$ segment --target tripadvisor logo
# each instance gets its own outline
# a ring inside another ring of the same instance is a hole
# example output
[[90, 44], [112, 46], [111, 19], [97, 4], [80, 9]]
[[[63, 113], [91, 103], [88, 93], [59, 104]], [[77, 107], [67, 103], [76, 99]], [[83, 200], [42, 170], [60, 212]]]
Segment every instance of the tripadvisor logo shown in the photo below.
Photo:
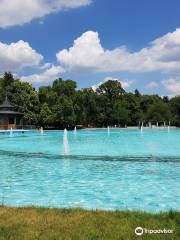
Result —
[[139, 227], [138, 226], [135, 230], [135, 234], [138, 236], [140, 236], [144, 234], [173, 234], [174, 231], [171, 229], [150, 229]]
[[142, 227], [137, 227], [135, 230], [135, 234], [139, 236], [143, 235], [143, 231], [144, 232]]

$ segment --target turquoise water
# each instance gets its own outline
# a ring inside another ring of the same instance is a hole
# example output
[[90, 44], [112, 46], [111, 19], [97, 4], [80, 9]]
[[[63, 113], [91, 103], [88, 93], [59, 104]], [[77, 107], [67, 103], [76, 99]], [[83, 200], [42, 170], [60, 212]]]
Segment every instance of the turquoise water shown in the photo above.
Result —
[[69, 152], [65, 152], [63, 140], [63, 131], [52, 131], [46, 132], [42, 135], [37, 132], [32, 132], [21, 134], [15, 134], [11, 137], [7, 134], [0, 134], [0, 202], [6, 205], [20, 206], [29, 205], [33, 205], [53, 207], [76, 207], [105, 209], [109, 209], [113, 210], [118, 209], [143, 210], [155, 212], [160, 211], [165, 211], [171, 209], [180, 210], [180, 129], [170, 129], [170, 132], [165, 128], [163, 129], [146, 129], [142, 132], [138, 129], [111, 129], [109, 134], [106, 129], [89, 131], [85, 130], [75, 132], [68, 132], [68, 138]]

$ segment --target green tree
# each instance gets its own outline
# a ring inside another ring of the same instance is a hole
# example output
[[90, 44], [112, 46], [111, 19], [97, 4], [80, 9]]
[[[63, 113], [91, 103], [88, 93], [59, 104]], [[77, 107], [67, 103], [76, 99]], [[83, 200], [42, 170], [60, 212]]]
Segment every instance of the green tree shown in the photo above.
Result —
[[45, 127], [47, 127], [52, 126], [53, 122], [53, 117], [52, 112], [49, 108], [48, 104], [46, 103], [44, 103], [41, 107], [41, 109], [39, 115], [39, 125]]
[[115, 108], [114, 117], [116, 126], [117, 125], [124, 126], [128, 124], [129, 122], [129, 112], [128, 110], [122, 102], [117, 102]]
[[19, 111], [24, 113], [25, 114], [24, 118], [25, 120], [25, 124], [37, 124], [38, 122], [38, 115], [40, 108], [39, 100], [37, 90], [36, 92], [32, 85], [26, 82], [22, 82], [18, 80], [14, 80], [8, 87], [8, 90], [7, 95], [11, 102], [16, 108]]
[[0, 101], [2, 102], [4, 99], [6, 95], [7, 97], [9, 90], [9, 88], [14, 81], [14, 79], [13, 75], [9, 72], [5, 72], [4, 76], [1, 78], [0, 79]]
[[170, 110], [172, 114], [171, 121], [174, 125], [179, 126], [180, 126], [180, 96], [177, 96], [173, 98], [169, 101]]
[[119, 99], [123, 94], [124, 96], [125, 91], [122, 87], [120, 82], [116, 80], [111, 80], [107, 81], [99, 86], [97, 90], [97, 93], [101, 94], [105, 94], [111, 101], [115, 99]]
[[11, 73], [5, 73], [3, 77], [0, 78], [0, 102], [2, 102], [7, 95], [17, 111], [22, 111], [25, 115], [25, 124], [33, 124], [48, 127], [62, 128], [67, 127], [73, 128], [74, 125], [95, 126], [99, 127], [118, 124], [125, 125], [138, 125], [138, 121], [166, 121], [170, 120], [175, 125], [180, 126], [180, 96], [170, 99], [167, 97], [162, 98], [157, 95], [142, 95], [137, 89], [132, 93], [127, 93], [122, 87], [120, 82], [115, 80], [110, 80], [102, 83], [95, 92], [92, 88], [77, 90], [76, 82], [71, 80], [56, 79], [51, 86], [41, 86], [37, 92], [31, 84], [15, 79]]
[[59, 98], [58, 103], [54, 106], [52, 110], [53, 112], [54, 123], [57, 128], [71, 128], [75, 125], [76, 117], [74, 111], [73, 104], [71, 100], [63, 96]]
[[76, 82], [72, 81], [73, 80], [68, 80], [64, 81], [64, 80], [60, 78], [56, 80], [53, 83], [52, 87], [53, 91], [57, 93], [58, 96], [60, 96], [64, 95], [71, 98], [75, 95], [76, 86]]
[[162, 101], [157, 101], [159, 102], [153, 103], [153, 104], [149, 106], [147, 114], [147, 120], [150, 121], [160, 122], [169, 121], [171, 116], [169, 108], [167, 104]]

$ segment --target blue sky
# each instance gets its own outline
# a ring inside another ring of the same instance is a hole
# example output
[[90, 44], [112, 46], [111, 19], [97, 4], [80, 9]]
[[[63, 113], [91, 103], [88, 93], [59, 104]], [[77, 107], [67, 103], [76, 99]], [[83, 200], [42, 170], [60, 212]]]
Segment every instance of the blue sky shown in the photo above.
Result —
[[180, 93], [180, 48], [180, 19], [179, 15], [180, 3], [178, 0], [168, 0], [148, 1], [140, 0], [136, 1], [132, 0], [58, 0], [14, 0], [12, 4], [8, 0], [4, 0], [0, 12], [0, 71], [1, 75], [5, 71], [11, 71], [23, 80], [29, 81], [36, 87], [51, 84], [54, 78], [61, 77], [77, 81], [79, 87], [86, 87], [96, 85], [101, 82], [111, 78], [120, 80], [127, 91], [131, 91], [137, 88], [144, 93], [157, 93], [163, 95], [175, 95]]

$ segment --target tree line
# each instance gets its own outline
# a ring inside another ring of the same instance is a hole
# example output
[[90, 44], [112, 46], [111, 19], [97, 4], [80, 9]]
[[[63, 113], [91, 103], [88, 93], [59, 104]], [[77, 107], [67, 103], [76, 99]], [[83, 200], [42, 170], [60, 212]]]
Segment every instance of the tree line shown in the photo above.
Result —
[[167, 96], [163, 97], [156, 95], [147, 95], [141, 94], [137, 89], [133, 92], [126, 92], [119, 81], [111, 80], [102, 83], [95, 91], [91, 88], [77, 89], [77, 85], [75, 81], [71, 80], [56, 79], [52, 84], [52, 86], [42, 86], [36, 91], [31, 84], [27, 82], [23, 82], [17, 79], [15, 79], [11, 73], [5, 73], [3, 77], [0, 78], [0, 102], [2, 103], [6, 95], [16, 108], [16, 110], [24, 113], [24, 124], [29, 125], [44, 126], [42, 127], [49, 128], [62, 129], [66, 127], [71, 129], [75, 126], [92, 127], [104, 127], [117, 125], [122, 127], [127, 126], [137, 126], [141, 121], [145, 124], [149, 122], [155, 123], [157, 122], [161, 123], [170, 121], [172, 125], [180, 126], [180, 96], [176, 96], [170, 99]]

